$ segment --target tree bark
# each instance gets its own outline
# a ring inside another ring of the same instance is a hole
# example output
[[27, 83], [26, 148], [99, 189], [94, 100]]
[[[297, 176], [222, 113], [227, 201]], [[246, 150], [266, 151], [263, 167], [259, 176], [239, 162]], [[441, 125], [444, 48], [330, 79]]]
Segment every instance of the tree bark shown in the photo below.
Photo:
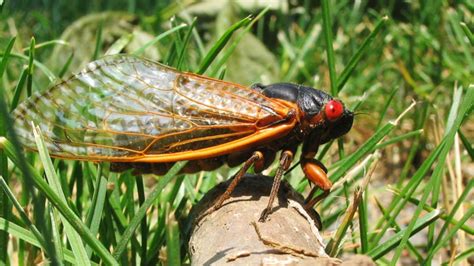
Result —
[[195, 219], [214, 203], [225, 190], [230, 181], [225, 182], [217, 186], [209, 192], [205, 196], [191, 211], [191, 219], [194, 224], [191, 230], [189, 248], [193, 265], [305, 265], [337, 265], [341, 263], [340, 259], [330, 258], [324, 251], [325, 247], [314, 219], [315, 214], [308, 213], [302, 208], [303, 197], [294, 191], [287, 182], [283, 181], [273, 207], [273, 211], [264, 223], [258, 222], [261, 213], [267, 205], [273, 179], [262, 175], [248, 175], [244, 178], [221, 208], [197, 221]]

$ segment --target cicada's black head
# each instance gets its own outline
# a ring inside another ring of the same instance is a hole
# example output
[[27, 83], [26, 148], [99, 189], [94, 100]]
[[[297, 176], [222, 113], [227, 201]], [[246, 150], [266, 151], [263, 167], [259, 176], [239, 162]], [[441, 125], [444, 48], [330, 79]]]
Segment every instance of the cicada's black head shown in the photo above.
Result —
[[333, 110], [337, 108], [333, 107], [335, 105], [331, 101], [335, 102], [341, 105], [343, 110], [339, 117], [332, 119], [328, 119], [327, 124], [329, 124], [328, 128], [329, 128], [327, 134], [324, 134], [321, 140], [321, 143], [324, 143], [342, 136], [349, 132], [352, 127], [354, 118], [354, 113], [347, 109], [340, 101], [336, 100], [332, 100], [326, 104], [325, 112], [326, 114], [326, 120], [328, 116], [327, 113], [330, 112], [334, 112]]
[[333, 139], [335, 139], [347, 133], [352, 127], [354, 116], [353, 112], [347, 109], [341, 101], [336, 99], [324, 92], [313, 88], [289, 83], [277, 83], [266, 86], [256, 85], [256, 88], [261, 90], [267, 97], [282, 99], [297, 104], [301, 114], [300, 121], [300, 129], [304, 135], [311, 135], [311, 138], [318, 138], [319, 144], [325, 143]]
[[353, 112], [347, 109], [341, 101], [333, 98], [332, 96], [320, 90], [301, 86], [298, 93], [297, 104], [302, 112], [303, 114], [303, 119], [312, 132], [310, 133], [319, 135], [319, 143], [321, 144], [340, 137], [348, 132], [352, 127], [354, 116]]

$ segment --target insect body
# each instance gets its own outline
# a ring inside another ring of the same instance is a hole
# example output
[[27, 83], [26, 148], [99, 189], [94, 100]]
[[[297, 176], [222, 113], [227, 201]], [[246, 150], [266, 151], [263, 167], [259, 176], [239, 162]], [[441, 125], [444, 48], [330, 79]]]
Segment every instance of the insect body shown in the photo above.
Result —
[[31, 127], [31, 122], [41, 127], [49, 153], [54, 157], [68, 159], [112, 162], [112, 169], [119, 170], [134, 168], [138, 172], [165, 173], [175, 161], [189, 160], [182, 172], [191, 172], [214, 169], [225, 163], [232, 166], [244, 163], [231, 185], [214, 207], [218, 208], [230, 194], [240, 179], [252, 164], [257, 172], [266, 169], [274, 159], [278, 151], [282, 151], [279, 165], [268, 206], [262, 215], [262, 221], [268, 215], [278, 188], [281, 176], [290, 166], [297, 146], [302, 143], [303, 151], [300, 160], [303, 170], [310, 181], [325, 191], [329, 191], [331, 184], [321, 163], [313, 159], [320, 144], [341, 136], [350, 130], [354, 116], [340, 101], [321, 91], [289, 83], [281, 83], [265, 86], [258, 84], [248, 88], [240, 85], [189, 73], [183, 73], [154, 62], [126, 55], [119, 55], [105, 58], [91, 63], [81, 72], [41, 93], [35, 95], [20, 105], [14, 112], [15, 127], [24, 145], [30, 149], [35, 149]]

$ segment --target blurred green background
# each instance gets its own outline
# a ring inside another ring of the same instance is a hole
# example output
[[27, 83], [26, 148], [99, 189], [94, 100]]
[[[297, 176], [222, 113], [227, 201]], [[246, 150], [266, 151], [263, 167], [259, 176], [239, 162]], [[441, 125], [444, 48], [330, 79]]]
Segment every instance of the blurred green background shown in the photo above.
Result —
[[[361, 162], [371, 154], [377, 154], [377, 168], [356, 216], [340, 237], [335, 254], [354, 253], [368, 254], [380, 264], [411, 264], [453, 261], [458, 264], [473, 263], [473, 221], [461, 220], [473, 209], [472, 180], [474, 173], [472, 142], [474, 135], [471, 98], [474, 70], [472, 1], [278, 1], [274, 0], [198, 1], [138, 1], [128, 0], [81, 1], [4, 1], [0, 17], [0, 50], [4, 59], [12, 37], [16, 37], [2, 77], [2, 90], [9, 109], [23, 100], [33, 91], [43, 91], [56, 81], [79, 71], [87, 63], [108, 53], [131, 53], [141, 50], [139, 55], [185, 71], [196, 72], [246, 85], [255, 83], [290, 82], [299, 83], [335, 93], [357, 114], [353, 130], [342, 140], [323, 147], [319, 157], [339, 179], [348, 169], [360, 164], [368, 168], [374, 159], [367, 164]], [[157, 177], [132, 178], [130, 173], [108, 175], [107, 187], [101, 190], [100, 175], [106, 175], [95, 164], [55, 161], [54, 166], [60, 177], [65, 194], [71, 196], [68, 205], [91, 229], [93, 224], [100, 241], [109, 250], [114, 251], [119, 243], [124, 243], [125, 252], [114, 257], [121, 263], [190, 263], [183, 242], [170, 236], [170, 231], [184, 235], [183, 222], [191, 206], [209, 189], [237, 170], [224, 167], [217, 172], [179, 177], [166, 187], [152, 207], [136, 235], [120, 242], [143, 199], [161, 178]], [[6, 163], [6, 155], [0, 154], [2, 161], [2, 175], [23, 206], [32, 209], [31, 219], [46, 237], [54, 234], [54, 223], [48, 213], [49, 205], [40, 191], [32, 192], [16, 163]], [[0, 233], [0, 246], [8, 244], [8, 248], [1, 248], [0, 262], [31, 264], [61, 253], [57, 248], [71, 249], [65, 242], [64, 231], [60, 228], [61, 244], [45, 243], [46, 247], [35, 249], [15, 232]], [[355, 189], [364, 175], [362, 171], [324, 202], [326, 208], [319, 209], [329, 232], [325, 240], [338, 238], [332, 234], [339, 225]], [[0, 204], [4, 226], [7, 221], [29, 228], [16, 211], [12, 214], [11, 200], [3, 193]], [[306, 193], [310, 188], [298, 169], [286, 178], [298, 191]], [[392, 130], [385, 132], [384, 127], [399, 116], [413, 101], [418, 102]], [[95, 225], [89, 220], [97, 206], [98, 191], [105, 191]], [[27, 160], [41, 172], [43, 168], [38, 158], [30, 153]], [[87, 249], [89, 259], [98, 263], [105, 258]], [[411, 230], [392, 242], [400, 228], [412, 225]], [[403, 237], [412, 234], [413, 226], [423, 230], [409, 241]], [[207, 56], [213, 46], [221, 49], [211, 61]], [[417, 223], [431, 213], [435, 217], [419, 227]], [[433, 214], [432, 209], [444, 209], [444, 218]], [[411, 192], [408, 199], [398, 195], [405, 188]], [[238, 22], [243, 23], [236, 32], [228, 30]], [[328, 60], [328, 42], [335, 58]], [[221, 35], [230, 34], [230, 39], [222, 44]], [[435, 163], [425, 163], [435, 153]], [[5, 136], [5, 122], [0, 134]], [[41, 218], [50, 221], [41, 225]]]

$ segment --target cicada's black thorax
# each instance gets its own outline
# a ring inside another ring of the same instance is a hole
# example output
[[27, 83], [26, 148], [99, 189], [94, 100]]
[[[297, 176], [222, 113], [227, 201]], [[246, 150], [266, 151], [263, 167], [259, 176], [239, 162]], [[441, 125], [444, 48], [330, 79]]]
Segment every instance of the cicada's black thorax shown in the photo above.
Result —
[[289, 102], [296, 103], [305, 116], [311, 117], [321, 112], [323, 106], [327, 102], [333, 98], [328, 94], [320, 90], [314, 89], [313, 88], [291, 83], [277, 83], [273, 84], [267, 85], [256, 84], [252, 87], [259, 89], [266, 97], [281, 99]]
[[[259, 90], [267, 97], [281, 99], [296, 104], [301, 112], [301, 125], [298, 125], [297, 132], [299, 129], [302, 138], [307, 138], [310, 134], [312, 138], [318, 136], [318, 141], [321, 144], [346, 134], [352, 127], [354, 115], [351, 111], [345, 108], [342, 116], [336, 121], [328, 121], [324, 115], [324, 107], [326, 103], [333, 99], [333, 97], [323, 91], [301, 85], [289, 83], [276, 83], [264, 86], [266, 85], [257, 84], [253, 85], [253, 88]], [[316, 116], [320, 116], [320, 120], [318, 124], [311, 125], [310, 130], [304, 123], [313, 119], [314, 122]]]

